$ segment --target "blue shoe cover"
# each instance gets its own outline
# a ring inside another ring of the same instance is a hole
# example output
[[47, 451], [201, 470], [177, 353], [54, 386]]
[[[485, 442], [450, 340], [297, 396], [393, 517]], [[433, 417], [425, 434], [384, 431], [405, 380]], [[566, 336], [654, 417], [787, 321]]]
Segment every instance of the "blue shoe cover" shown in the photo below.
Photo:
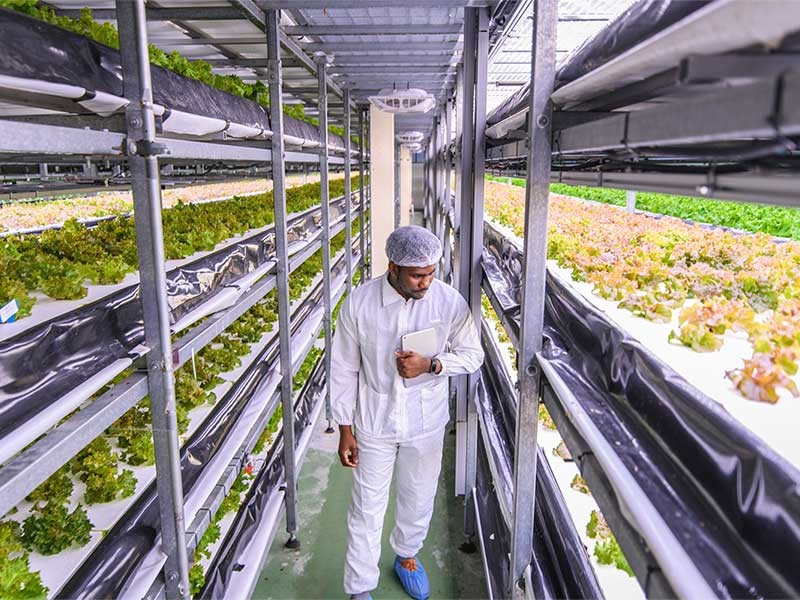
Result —
[[430, 588], [428, 579], [426, 573], [419, 560], [416, 561], [417, 567], [417, 571], [409, 571], [402, 566], [400, 557], [396, 557], [394, 565], [394, 569], [399, 578], [404, 589], [410, 596], [416, 600], [425, 600], [430, 597]]

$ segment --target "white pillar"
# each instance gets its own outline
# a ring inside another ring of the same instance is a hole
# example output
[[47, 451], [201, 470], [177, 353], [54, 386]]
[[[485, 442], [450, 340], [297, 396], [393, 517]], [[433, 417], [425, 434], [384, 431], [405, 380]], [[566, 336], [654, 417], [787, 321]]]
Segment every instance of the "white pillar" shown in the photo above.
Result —
[[382, 112], [371, 105], [370, 110], [370, 151], [371, 217], [370, 221], [372, 245], [372, 273], [375, 278], [387, 270], [388, 262], [384, 251], [386, 239], [394, 228], [394, 182], [395, 176], [394, 153], [394, 114]]
[[400, 194], [401, 206], [400, 225], [411, 225], [411, 211], [413, 210], [412, 189], [412, 158], [410, 150], [405, 147], [401, 147], [400, 162]]
[[636, 210], [636, 191], [628, 190], [626, 192], [626, 210], [631, 213], [634, 213]]

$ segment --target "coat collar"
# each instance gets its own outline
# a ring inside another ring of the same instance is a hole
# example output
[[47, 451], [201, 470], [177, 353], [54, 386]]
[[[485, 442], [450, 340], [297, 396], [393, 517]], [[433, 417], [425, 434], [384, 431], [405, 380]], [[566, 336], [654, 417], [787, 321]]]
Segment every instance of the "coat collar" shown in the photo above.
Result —
[[[382, 277], [383, 282], [381, 291], [382, 301], [382, 306], [385, 307], [397, 302], [405, 302], [405, 300], [392, 286], [389, 281], [389, 274], [388, 270]], [[430, 288], [423, 298], [414, 301], [421, 302], [426, 300], [430, 294]]]

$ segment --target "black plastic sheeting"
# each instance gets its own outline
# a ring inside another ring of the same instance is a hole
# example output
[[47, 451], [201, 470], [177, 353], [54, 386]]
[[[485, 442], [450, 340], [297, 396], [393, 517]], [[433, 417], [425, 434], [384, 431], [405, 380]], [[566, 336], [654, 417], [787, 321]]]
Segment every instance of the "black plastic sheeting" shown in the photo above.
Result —
[[[285, 465], [283, 455], [284, 438], [281, 431], [269, 451], [265, 468], [260, 471], [232, 525], [207, 571], [205, 586], [195, 598], [210, 599], [220, 599], [228, 597], [228, 586], [232, 574], [240, 568], [239, 564], [251, 560], [246, 551], [254, 535], [264, 524], [261, 520], [261, 515], [285, 481]], [[323, 360], [318, 360], [295, 405], [295, 439], [299, 442], [301, 436], [310, 425], [313, 411], [318, 402], [324, 401], [323, 393], [325, 385]]]
[[[556, 89], [584, 75], [619, 56], [642, 41], [663, 30], [711, 2], [713, 0], [639, 0], [571, 53], [557, 69], [555, 85]], [[487, 128], [518, 113], [529, 105], [531, 82], [527, 83], [494, 109], [487, 117]]]
[[[556, 598], [602, 598], [603, 594], [585, 548], [572, 520], [566, 504], [543, 451], [537, 447], [536, 490], [531, 580], [535, 597], [543, 599]], [[507, 495], [507, 506], [511, 506], [510, 481], [513, 477], [516, 393], [502, 362], [497, 346], [484, 324], [482, 339], [488, 353], [481, 373], [485, 392], [480, 394], [478, 408], [484, 433], [490, 441], [493, 458], [486, 456], [485, 461], [493, 460], [496, 472], [501, 481], [493, 480], [495, 498], [491, 502], [498, 503], [497, 496]], [[478, 486], [479, 505], [484, 507], [481, 511], [481, 519], [487, 518], [492, 530], [499, 530], [501, 542], [507, 543], [510, 539], [502, 514], [495, 515], [490, 512], [490, 503]], [[496, 572], [489, 575], [493, 585], [507, 582], [507, 561], [501, 578]], [[505, 587], [498, 592], [494, 587], [496, 597], [505, 597]], [[505, 557], [511, 548], [509, 544], [501, 554]], [[481, 435], [482, 449], [486, 449]]]
[[[58, 596], [72, 599], [109, 598], [119, 597], [149, 551], [155, 546], [160, 530], [160, 514], [155, 480], [104, 537], [60, 591]], [[275, 371], [279, 355], [279, 337], [274, 333], [271, 340], [225, 395], [214, 407], [210, 414], [182, 448], [180, 460], [184, 495], [189, 495], [202, 472], [224, 444], [229, 434], [260, 384]], [[292, 314], [292, 332], [297, 331], [307, 317], [322, 301], [321, 281]], [[336, 274], [346, 267], [341, 257], [332, 268]]]
[[504, 598], [509, 587], [509, 554], [511, 546], [511, 534], [504, 520], [492, 482], [492, 476], [488, 462], [489, 458], [481, 436], [478, 437], [476, 487], [474, 492], [477, 502], [485, 557], [488, 565], [488, 579], [487, 583], [491, 588], [494, 598]]
[[[763, 598], [800, 596], [800, 570], [796, 569], [800, 549], [800, 472], [732, 417], [717, 402], [698, 391], [633, 338], [618, 329], [606, 316], [548, 273], [545, 312], [545, 355], [610, 443], [660, 513], [671, 517], [666, 521], [713, 589], [722, 598]], [[494, 289], [504, 289], [503, 298], [514, 297], [518, 308], [521, 254], [507, 243], [501, 248], [494, 247], [488, 254], [506, 275], [492, 281]], [[496, 234], [487, 236], [487, 244], [496, 244]]]
[[487, 128], [492, 126], [516, 114], [525, 108], [529, 106], [531, 82], [529, 80], [521, 87], [497, 106], [487, 115], [486, 124]]
[[[100, 91], [123, 97], [122, 70], [119, 51], [79, 35], [11, 10], [0, 8], [0, 74], [83, 87], [91, 91]], [[223, 120], [272, 131], [269, 110], [250, 100], [219, 90], [155, 65], [151, 65], [154, 102], [170, 109]], [[318, 128], [284, 114], [285, 134], [312, 141], [320, 142]], [[329, 145], [344, 148], [344, 139], [329, 132]], [[76, 104], [75, 108], [88, 112]]]
[[[0, 343], [0, 410], [4, 416], [0, 423], [0, 441], [13, 430], [29, 421], [94, 375], [121, 358], [140, 356], [134, 349], [144, 342], [143, 315], [137, 284], [27, 330]], [[275, 255], [274, 227], [266, 230], [168, 272], [167, 291], [171, 322], [175, 322], [240, 278], [273, 259]], [[288, 225], [289, 252], [303, 245], [321, 229], [319, 207], [314, 207], [292, 218]], [[332, 220], [341, 219], [345, 211], [344, 197], [331, 202]]]
[[556, 88], [573, 81], [619, 56], [642, 41], [665, 29], [714, 0], [639, 0], [607, 24], [597, 33], [569, 54], [556, 73]]

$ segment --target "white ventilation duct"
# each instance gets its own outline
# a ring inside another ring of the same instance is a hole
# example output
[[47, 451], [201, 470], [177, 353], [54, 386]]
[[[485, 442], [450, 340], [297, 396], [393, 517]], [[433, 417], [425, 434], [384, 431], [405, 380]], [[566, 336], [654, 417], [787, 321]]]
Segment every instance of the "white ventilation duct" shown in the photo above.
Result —
[[393, 113], [426, 113], [435, 107], [436, 103], [435, 97], [431, 94], [421, 89], [415, 88], [395, 90], [387, 88], [381, 91], [378, 95], [369, 97], [370, 102], [381, 111]]
[[406, 148], [412, 153], [416, 153], [422, 150], [422, 144], [418, 142], [409, 143], [407, 142], [408, 143], [403, 143], [402, 146]]
[[417, 131], [408, 132], [400, 133], [396, 135], [396, 140], [401, 143], [408, 143], [412, 144], [421, 142], [424, 137], [424, 133]]

